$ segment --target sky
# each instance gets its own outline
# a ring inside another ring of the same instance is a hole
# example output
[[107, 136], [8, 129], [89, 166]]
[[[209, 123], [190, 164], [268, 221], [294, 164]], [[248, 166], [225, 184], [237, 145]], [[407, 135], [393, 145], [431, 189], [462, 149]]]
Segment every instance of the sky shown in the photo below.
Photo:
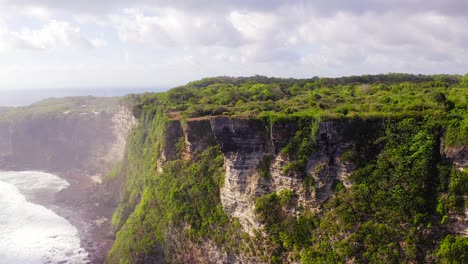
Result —
[[430, 74], [437, 73], [465, 74], [468, 69], [468, 0], [328, 0], [324, 1], [238, 0], [189, 1], [175, 0], [85, 0], [75, 1], [53, 0], [0, 0], [0, 90], [93, 88], [106, 87], [171, 87], [208, 76], [250, 76], [256, 74], [279, 77], [309, 78], [315, 76], [338, 76], [395, 72]]

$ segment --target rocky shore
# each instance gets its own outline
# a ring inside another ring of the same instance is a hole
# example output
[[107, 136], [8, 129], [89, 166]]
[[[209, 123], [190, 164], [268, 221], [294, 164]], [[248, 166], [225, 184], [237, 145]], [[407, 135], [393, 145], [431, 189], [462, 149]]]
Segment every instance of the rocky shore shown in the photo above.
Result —
[[58, 215], [64, 218], [77, 228], [81, 242], [81, 246], [88, 254], [88, 264], [99, 264], [104, 262], [107, 254], [111, 248], [115, 238], [111, 228], [111, 220], [113, 211], [116, 207], [97, 202], [102, 195], [102, 186], [84, 172], [79, 170], [72, 170], [54, 174], [65, 180], [71, 185], [52, 196], [45, 194], [37, 197], [33, 197], [30, 201], [41, 205], [53, 211]]
[[67, 220], [78, 229], [79, 234], [81, 241], [81, 246], [89, 253], [89, 263], [94, 264], [103, 263], [107, 254], [111, 248], [114, 241], [114, 235], [111, 231], [111, 219], [115, 207], [98, 202], [102, 192], [102, 186], [94, 181], [91, 177], [85, 174], [85, 172], [74, 170], [58, 175], [69, 182], [70, 186], [57, 193], [55, 203], [52, 209], [59, 215]]

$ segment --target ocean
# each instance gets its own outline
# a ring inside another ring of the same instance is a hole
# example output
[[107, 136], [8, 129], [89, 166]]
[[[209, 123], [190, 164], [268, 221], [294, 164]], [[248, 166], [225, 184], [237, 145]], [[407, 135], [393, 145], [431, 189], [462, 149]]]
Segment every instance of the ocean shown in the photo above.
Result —
[[77, 229], [66, 220], [47, 208], [33, 202], [39, 199], [49, 200], [48, 197], [69, 186], [68, 182], [52, 174], [30, 171], [23, 172], [0, 172], [0, 264], [20, 264], [67, 263], [75, 264], [86, 263], [88, 256], [85, 250], [81, 247]]

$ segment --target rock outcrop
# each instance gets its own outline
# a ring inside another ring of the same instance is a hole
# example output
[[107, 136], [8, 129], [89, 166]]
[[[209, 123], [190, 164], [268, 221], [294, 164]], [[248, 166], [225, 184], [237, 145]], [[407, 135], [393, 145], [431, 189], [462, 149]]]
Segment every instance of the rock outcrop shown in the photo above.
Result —
[[[253, 230], [260, 226], [254, 215], [255, 198], [259, 195], [259, 179], [256, 168], [263, 157], [269, 153], [268, 138], [265, 128], [262, 122], [258, 120], [219, 118], [214, 118], [211, 122], [213, 132], [224, 155], [226, 171], [224, 185], [221, 189], [221, 201], [224, 209], [228, 216], [238, 218], [247, 233], [253, 234]], [[267, 189], [266, 186], [260, 189]]]
[[[328, 121], [320, 123], [316, 141], [317, 148], [308, 159], [306, 169], [308, 175], [293, 174], [284, 172], [284, 167], [291, 162], [281, 151], [290, 141], [297, 129], [297, 124], [292, 122], [286, 123], [276, 123], [269, 127], [262, 120], [216, 117], [209, 120], [188, 120], [184, 126], [171, 120], [167, 126], [166, 137], [166, 145], [163, 157], [174, 156], [173, 152], [177, 139], [183, 137], [186, 145], [185, 157], [196, 151], [203, 151], [207, 146], [217, 143], [220, 147], [225, 159], [225, 167], [226, 171], [224, 183], [221, 189], [221, 201], [224, 209], [228, 216], [238, 219], [246, 232], [253, 235], [255, 230], [263, 226], [257, 219], [254, 211], [256, 198], [264, 194], [286, 190], [292, 190], [298, 197], [297, 202], [299, 206], [313, 210], [318, 210], [321, 204], [331, 197], [333, 185], [338, 181], [349, 187], [348, 176], [355, 166], [341, 160], [341, 155], [354, 143], [345, 137], [351, 128], [339, 121]], [[272, 156], [272, 161], [269, 170], [270, 178], [261, 177], [258, 172], [258, 164], [265, 156]], [[306, 177], [314, 177], [313, 186], [310, 186], [310, 181], [305, 181]]]
[[[205, 263], [263, 263], [267, 262], [261, 252], [268, 254], [272, 249], [269, 239], [274, 237], [270, 231], [271, 225], [267, 221], [263, 222], [255, 210], [255, 206], [268, 199], [289, 199], [286, 204], [281, 204], [281, 217], [286, 216], [288, 220], [304, 217], [304, 208], [309, 212], [323, 212], [312, 217], [326, 213], [322, 206], [336, 193], [337, 188], [352, 188], [349, 177], [353, 170], [367, 164], [381, 153], [385, 146], [385, 119], [338, 119], [322, 121], [293, 117], [271, 123], [261, 119], [255, 119], [224, 117], [204, 117], [185, 120], [168, 120], [162, 130], [163, 147], [159, 157], [160, 168], [164, 167], [164, 162], [176, 159], [185, 159], [188, 163], [197, 161], [197, 152], [202, 152], [210, 146], [218, 146], [224, 158], [224, 166], [225, 174], [219, 192], [222, 209], [236, 226], [236, 232], [242, 230], [251, 236], [241, 233], [245, 241], [239, 242], [256, 241], [253, 252], [231, 252], [227, 245], [217, 244], [216, 239], [201, 238], [195, 242], [190, 240], [186, 232], [190, 227], [175, 227], [166, 232], [164, 251], [178, 262]], [[466, 166], [466, 157], [465, 148], [447, 149], [441, 147], [441, 154], [452, 160], [454, 164], [460, 167]], [[312, 145], [312, 148], [306, 148], [306, 154], [299, 152], [300, 144]], [[290, 259], [297, 262], [297, 256], [290, 254], [282, 260]], [[279, 195], [263, 196], [274, 193]], [[262, 196], [267, 199], [257, 200]]]
[[442, 144], [441, 145], [440, 152], [443, 156], [451, 161], [458, 170], [462, 171], [468, 169], [468, 146], [447, 147]]

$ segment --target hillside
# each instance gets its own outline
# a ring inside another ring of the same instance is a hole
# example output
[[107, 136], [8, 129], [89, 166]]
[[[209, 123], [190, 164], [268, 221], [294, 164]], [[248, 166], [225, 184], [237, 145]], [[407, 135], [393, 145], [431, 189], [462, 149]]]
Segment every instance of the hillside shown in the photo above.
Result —
[[121, 198], [112, 220], [118, 237], [105, 263], [402, 263], [468, 263], [466, 200], [468, 185], [468, 80], [466, 76], [389, 74], [384, 75], [335, 78], [315, 78], [304, 80], [268, 78], [260, 76], [246, 78], [215, 77], [201, 80], [157, 94], [132, 95], [128, 99], [139, 122], [128, 138], [124, 158], [105, 179], [105, 185]]

